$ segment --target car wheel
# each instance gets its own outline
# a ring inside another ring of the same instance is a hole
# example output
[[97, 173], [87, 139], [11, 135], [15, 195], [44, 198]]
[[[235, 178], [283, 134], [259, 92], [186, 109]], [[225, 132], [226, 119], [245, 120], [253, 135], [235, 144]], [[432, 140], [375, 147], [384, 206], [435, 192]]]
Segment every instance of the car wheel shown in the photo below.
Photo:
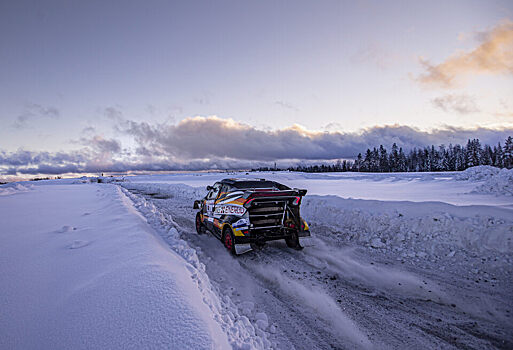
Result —
[[199, 211], [196, 216], [195, 222], [196, 230], [198, 234], [202, 234], [206, 233], [206, 227], [203, 223], [201, 219], [201, 214]]
[[290, 236], [284, 239], [288, 247], [291, 248], [298, 250], [300, 250], [304, 248], [300, 245], [298, 236], [297, 231], [294, 231], [291, 236]]
[[228, 251], [234, 255], [236, 255], [235, 247], [234, 236], [232, 229], [230, 227], [226, 227], [223, 232], [223, 242]]

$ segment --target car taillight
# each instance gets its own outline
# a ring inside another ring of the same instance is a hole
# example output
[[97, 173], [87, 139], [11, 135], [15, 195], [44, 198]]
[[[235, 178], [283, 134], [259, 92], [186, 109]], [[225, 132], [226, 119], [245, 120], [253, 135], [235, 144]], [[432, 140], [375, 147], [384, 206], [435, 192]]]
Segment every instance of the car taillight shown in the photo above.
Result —
[[301, 200], [301, 197], [295, 197], [294, 201], [293, 201], [292, 205], [299, 205]]
[[246, 208], [250, 208], [248, 207], [252, 204], [250, 203], [256, 198], [251, 198], [253, 199], [249, 199], [246, 203], [245, 202], [243, 206]]

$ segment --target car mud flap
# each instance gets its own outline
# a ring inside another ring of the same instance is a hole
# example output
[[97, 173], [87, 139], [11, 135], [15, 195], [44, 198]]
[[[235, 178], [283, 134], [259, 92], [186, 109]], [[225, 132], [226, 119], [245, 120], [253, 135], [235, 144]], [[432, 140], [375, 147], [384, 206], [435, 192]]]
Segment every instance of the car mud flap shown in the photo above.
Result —
[[235, 244], [235, 251], [237, 255], [243, 254], [252, 250], [252, 248], [249, 243], [245, 244]]
[[299, 242], [302, 247], [312, 247], [315, 245], [312, 237], [310, 236], [306, 236], [304, 237], [297, 237], [299, 238]]

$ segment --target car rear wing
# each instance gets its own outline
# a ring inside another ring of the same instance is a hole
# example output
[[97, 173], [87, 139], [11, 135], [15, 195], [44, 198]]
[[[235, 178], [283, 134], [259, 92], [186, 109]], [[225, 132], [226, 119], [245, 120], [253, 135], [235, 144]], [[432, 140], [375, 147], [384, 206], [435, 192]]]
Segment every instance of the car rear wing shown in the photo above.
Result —
[[258, 197], [295, 197], [297, 196], [302, 197], [306, 195], [307, 191], [306, 189], [300, 189], [282, 190], [278, 190], [262, 188], [256, 189], [245, 189], [245, 193], [244, 197], [248, 199]]
[[257, 189], [253, 190], [246, 190], [243, 197], [248, 200], [244, 203], [244, 207], [249, 208], [253, 204], [257, 202], [266, 201], [271, 201], [278, 200], [290, 202], [290, 204], [294, 206], [298, 206], [301, 202], [301, 198], [308, 193], [306, 189], [275, 190], [270, 189]]

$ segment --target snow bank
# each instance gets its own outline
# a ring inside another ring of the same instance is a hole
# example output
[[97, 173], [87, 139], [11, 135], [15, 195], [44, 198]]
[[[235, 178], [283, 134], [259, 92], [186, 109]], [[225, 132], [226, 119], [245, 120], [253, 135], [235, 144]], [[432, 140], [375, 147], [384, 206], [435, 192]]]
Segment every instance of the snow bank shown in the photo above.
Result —
[[513, 169], [501, 169], [490, 166], [475, 166], [464, 171], [457, 176], [457, 180], [460, 180], [472, 182], [482, 182], [471, 192], [477, 193], [513, 196]]
[[35, 187], [31, 184], [12, 183], [0, 186], [0, 196], [4, 196], [22, 192], [26, 192], [33, 189]]
[[197, 286], [203, 282], [193, 259], [185, 260], [168, 247], [116, 186], [99, 184], [38, 186], [24, 196], [6, 196], [0, 199], [0, 220], [1, 224], [0, 245], [0, 349], [138, 349], [142, 348], [207, 349], [230, 349], [226, 335], [214, 318], [219, 316], [208, 307], [207, 297]]
[[[252, 314], [240, 309], [228, 295], [221, 297], [218, 288], [211, 283], [206, 273], [204, 264], [200, 262], [196, 251], [188, 245], [186, 241], [180, 238], [180, 232], [184, 229], [178, 225], [169, 214], [165, 214], [158, 210], [155, 205], [141, 196], [132, 193], [143, 193], [149, 196], [183, 198], [185, 205], [190, 205], [193, 198], [200, 198], [205, 195], [206, 190], [181, 184], [136, 184], [124, 183], [121, 188], [124, 194], [131, 199], [138, 210], [161, 235], [169, 246], [179, 255], [195, 267], [194, 274], [198, 289], [205, 296], [203, 300], [208, 306], [226, 335], [233, 349], [271, 349], [271, 343], [268, 339], [268, 334], [263, 326], [263, 321], [256, 320], [253, 324], [248, 317]], [[131, 192], [125, 189], [129, 188]]]
[[492, 193], [498, 195], [513, 196], [513, 169], [501, 169], [498, 173], [486, 179], [484, 183], [476, 187], [475, 192], [478, 193]]
[[400, 253], [404, 256], [421, 258], [451, 255], [456, 251], [463, 249], [474, 252], [494, 254], [494, 252], [509, 253], [513, 252], [513, 222], [510, 210], [504, 209], [480, 207], [458, 207], [443, 203], [429, 202], [425, 203], [368, 201], [341, 198], [333, 196], [307, 196], [302, 203], [302, 214], [308, 221], [318, 226], [321, 235], [334, 236], [338, 240], [357, 243], [375, 249], [391, 249]]
[[499, 173], [500, 169], [496, 167], [485, 165], [481, 166], [477, 166], [469, 168], [457, 174], [456, 179], [462, 181], [480, 181], [485, 180]]
[[[488, 206], [457, 206], [445, 203], [435, 202], [381, 201], [370, 200], [346, 199], [335, 196], [326, 196], [306, 195], [302, 205], [302, 214], [308, 222], [325, 229], [326, 235], [339, 241], [356, 243], [375, 249], [394, 250], [406, 257], [420, 258], [446, 256], [462, 249], [482, 254], [507, 253], [513, 252], [513, 215], [511, 210]], [[181, 198], [186, 204], [205, 195], [206, 190], [201, 187], [191, 187], [183, 184], [143, 183], [123, 183], [124, 187], [135, 189], [141, 194]], [[491, 167], [477, 167], [483, 169], [477, 169], [466, 172], [469, 179], [483, 178], [488, 170], [495, 179], [507, 177], [499, 174], [511, 174], [511, 170], [502, 170]]]

